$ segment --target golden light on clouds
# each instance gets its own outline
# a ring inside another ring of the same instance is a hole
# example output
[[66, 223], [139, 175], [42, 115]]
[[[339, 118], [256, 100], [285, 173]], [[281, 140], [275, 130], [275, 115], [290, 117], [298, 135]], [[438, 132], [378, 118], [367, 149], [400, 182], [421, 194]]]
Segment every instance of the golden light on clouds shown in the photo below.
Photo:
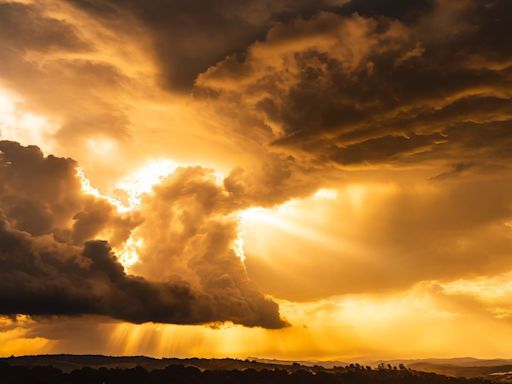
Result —
[[139, 207], [141, 202], [140, 199], [142, 194], [151, 192], [153, 186], [161, 182], [163, 178], [175, 172], [176, 169], [180, 166], [185, 166], [187, 165], [177, 163], [170, 160], [163, 159], [150, 162], [141, 168], [136, 170], [123, 178], [115, 184], [115, 188], [125, 191], [128, 195], [128, 203], [131, 208]]
[[52, 344], [51, 340], [41, 337], [32, 337], [27, 334], [27, 327], [34, 323], [36, 323], [27, 316], [19, 315], [13, 319], [7, 318], [0, 318], [0, 346], [0, 353], [4, 356], [15, 354], [27, 354], [31, 353], [36, 354], [49, 349]]
[[119, 259], [120, 262], [127, 271], [128, 269], [139, 261], [139, 250], [143, 247], [144, 243], [143, 239], [140, 238], [136, 239], [134, 237], [130, 236], [123, 244], [119, 249], [114, 250]]
[[510, 357], [506, 347], [512, 340], [512, 172], [512, 99], [510, 30], [512, 9], [508, 0], [450, 2], [445, 0], [395, 3], [356, 0], [211, 2], [79, 0], [0, 1], [0, 328], [0, 355], [32, 353], [92, 353], [177, 356], [302, 359], [408, 358], [457, 356]]
[[0, 131], [2, 139], [8, 139], [18, 141], [25, 143], [43, 142], [42, 147], [48, 150], [52, 150], [52, 146], [47, 140], [50, 135], [56, 132], [58, 128], [55, 123], [43, 116], [27, 111], [23, 109], [23, 99], [15, 94], [8, 91], [4, 88], [0, 87]]

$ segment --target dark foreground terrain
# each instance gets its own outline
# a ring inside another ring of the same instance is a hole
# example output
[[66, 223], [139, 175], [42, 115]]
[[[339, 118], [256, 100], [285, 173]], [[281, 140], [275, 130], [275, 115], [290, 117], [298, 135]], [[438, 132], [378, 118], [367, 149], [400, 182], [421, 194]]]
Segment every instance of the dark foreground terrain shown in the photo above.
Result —
[[[0, 383], [5, 384], [25, 383], [30, 384], [128, 384], [132, 383], [143, 384], [158, 384], [162, 383], [175, 384], [213, 383], [232, 384], [238, 383], [285, 384], [291, 383], [296, 384], [363, 384], [367, 383], [386, 384], [492, 384], [487, 378], [461, 378], [445, 376], [430, 372], [422, 372], [408, 369], [404, 366], [381, 365], [380, 368], [372, 368], [355, 364], [337, 367], [308, 366], [295, 363], [290, 365], [264, 363], [250, 360], [243, 360], [222, 359], [218, 360], [196, 359], [154, 359], [142, 357], [113, 358], [101, 356], [40, 356], [0, 359]], [[57, 362], [63, 369], [44, 364], [49, 362]], [[81, 367], [72, 369], [73, 364]], [[130, 366], [138, 362], [142, 364], [135, 366]]]

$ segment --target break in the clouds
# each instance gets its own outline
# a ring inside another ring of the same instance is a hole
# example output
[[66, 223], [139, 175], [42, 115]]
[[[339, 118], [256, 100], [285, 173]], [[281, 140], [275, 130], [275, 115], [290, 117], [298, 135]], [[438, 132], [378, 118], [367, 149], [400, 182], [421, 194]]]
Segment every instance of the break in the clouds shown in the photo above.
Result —
[[[130, 214], [120, 217], [111, 204], [96, 197], [84, 196], [76, 172], [76, 164], [73, 160], [43, 155], [37, 146], [24, 147], [14, 142], [1, 141], [0, 146], [0, 199], [1, 203], [0, 252], [1, 276], [0, 313], [8, 315], [18, 314], [37, 315], [102, 315], [133, 322], [152, 322], [195, 324], [229, 321], [246, 325], [279, 328], [286, 324], [279, 316], [277, 304], [266, 298], [253, 286], [232, 246], [236, 238], [236, 222], [225, 217], [230, 211], [228, 201], [222, 209], [223, 191], [204, 170], [197, 168], [181, 170], [144, 203], [140, 214]], [[94, 240], [100, 232], [106, 233], [117, 243], [126, 241], [131, 232], [139, 226], [148, 244], [142, 269], [152, 267], [151, 280], [138, 276], [127, 275], [106, 241]], [[173, 230], [175, 222], [179, 230]]]

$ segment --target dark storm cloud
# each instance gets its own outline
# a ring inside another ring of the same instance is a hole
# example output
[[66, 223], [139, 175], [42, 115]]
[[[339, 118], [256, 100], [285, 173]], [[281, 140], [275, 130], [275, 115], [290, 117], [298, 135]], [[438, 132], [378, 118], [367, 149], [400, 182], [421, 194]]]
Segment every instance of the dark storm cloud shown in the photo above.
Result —
[[438, 142], [444, 139], [440, 134], [434, 134], [432, 135], [396, 136], [387, 136], [380, 138], [372, 139], [359, 143], [348, 146], [344, 148], [335, 149], [335, 153], [331, 157], [332, 160], [348, 165], [354, 164], [382, 162], [385, 161], [393, 161], [394, 158], [399, 158], [405, 156], [409, 153], [414, 153], [428, 151]]
[[75, 176], [77, 164], [70, 159], [58, 158], [53, 156], [45, 157], [39, 148], [35, 146], [24, 147], [15, 142], [0, 141], [0, 200], [2, 209], [11, 219], [16, 228], [37, 236], [51, 233], [58, 228], [65, 227], [75, 212], [79, 212], [81, 204], [79, 183]]
[[[128, 30], [143, 27], [150, 39], [167, 85], [171, 91], [190, 89], [194, 82], [196, 95], [207, 96], [218, 113], [239, 114], [233, 129], [240, 140], [253, 139], [274, 144], [269, 150], [282, 150], [300, 160], [313, 160], [316, 165], [324, 164], [346, 167], [412, 164], [427, 161], [439, 161], [452, 164], [466, 161], [480, 135], [485, 136], [475, 152], [485, 161], [505, 161], [506, 149], [495, 148], [508, 143], [507, 130], [510, 115], [511, 43], [509, 38], [512, 6], [504, 0], [465, 1], [430, 0], [411, 2], [386, 0], [320, 1], [203, 1], [189, 2], [70, 0], [70, 4], [115, 35], [130, 37]], [[0, 45], [5, 54], [0, 64], [0, 75], [22, 93], [29, 95], [32, 103], [47, 111], [56, 111], [65, 102], [64, 118], [55, 139], [62, 145], [84, 146], [85, 139], [129, 140], [132, 123], [125, 110], [112, 102], [130, 87], [130, 79], [119, 68], [94, 60], [46, 57], [42, 66], [27, 58], [23, 53], [35, 51], [48, 55], [54, 51], [73, 52], [94, 51], [94, 42], [81, 40], [86, 34], [67, 22], [51, 17], [38, 5], [3, 3]], [[474, 124], [480, 125], [480, 134], [474, 130]], [[506, 140], [493, 141], [499, 135]]]
[[106, 243], [102, 241], [87, 242], [83, 249], [62, 245], [45, 238], [34, 239], [29, 234], [11, 229], [3, 217], [0, 224], [0, 314], [57, 315], [76, 315], [91, 314], [108, 316], [136, 323], [153, 322], [184, 324], [196, 324], [217, 321], [233, 321], [250, 326], [263, 326], [274, 328], [284, 325], [278, 317], [271, 318], [277, 311], [277, 304], [262, 298], [259, 303], [252, 303], [261, 307], [247, 311], [241, 305], [239, 309], [227, 308], [222, 299], [193, 292], [186, 284], [152, 283], [142, 278], [126, 275], [123, 269]]
[[433, 6], [436, 0], [418, 0], [414, 1], [404, 0], [351, 0], [346, 5], [341, 8], [341, 13], [348, 15], [355, 13], [365, 16], [382, 16], [396, 18], [407, 21], [411, 21], [421, 16], [424, 12], [429, 11]]
[[208, 0], [190, 1], [173, 0], [164, 2], [155, 0], [144, 1], [130, 0], [114, 1], [70, 0], [70, 2], [107, 22], [114, 23], [123, 17], [124, 11], [132, 14], [148, 28], [154, 39], [154, 47], [163, 72], [166, 84], [172, 90], [177, 91], [190, 89], [196, 77], [207, 68], [231, 53], [244, 50], [249, 44], [263, 37], [270, 26], [277, 21], [289, 20], [298, 16], [309, 15], [321, 9], [337, 10], [345, 1], [327, 0], [318, 1], [306, 0], [262, 0], [246, 0], [240, 1], [226, 0], [212, 1]]
[[384, 16], [398, 18], [402, 20], [413, 20], [433, 7], [434, 0], [408, 1], [378, 0], [374, 1], [362, 0], [324, 0], [320, 1], [304, 0], [295, 1], [285, 0], [270, 1], [266, 0], [246, 0], [240, 1], [226, 0], [216, 1], [204, 0], [189, 2], [171, 0], [166, 2], [152, 0], [143, 2], [132, 0], [115, 1], [79, 0], [70, 0], [71, 3], [107, 22], [116, 23], [127, 12], [133, 15], [147, 27], [153, 36], [156, 54], [160, 62], [168, 87], [175, 90], [189, 89], [198, 75], [216, 62], [235, 52], [241, 52], [254, 41], [263, 39], [269, 28], [277, 22], [285, 22], [300, 17], [308, 18], [321, 11], [327, 11], [350, 15], [354, 13], [370, 16]]
[[512, 21], [511, 3], [506, 1], [471, 1], [453, 2], [438, 0], [409, 7], [397, 7], [386, 1], [377, 2], [353, 1], [344, 7], [346, 16], [330, 13], [321, 13], [309, 18], [276, 25], [270, 30], [265, 40], [252, 45], [243, 56], [228, 57], [200, 76], [197, 82], [200, 92], [221, 102], [243, 105], [246, 113], [259, 119], [275, 149], [321, 162], [345, 167], [356, 166], [407, 165], [440, 161], [453, 163], [466, 162], [475, 157], [480, 161], [504, 164], [510, 160], [512, 110], [511, 106], [512, 44], [509, 38]]
[[25, 147], [15, 142], [7, 141], [0, 141], [0, 207], [14, 228], [34, 236], [51, 235], [62, 241], [80, 244], [84, 241], [94, 238], [102, 229], [115, 223], [115, 231], [125, 232], [125, 228], [133, 227], [138, 221], [129, 215], [121, 218], [116, 216], [115, 210], [109, 203], [91, 196], [86, 196], [82, 194], [80, 182], [76, 176], [77, 172], [77, 163], [71, 159], [61, 158], [50, 155], [46, 157], [38, 147], [34, 146]]
[[[57, 315], [76, 315], [85, 314], [102, 315], [139, 323], [152, 321], [182, 324], [195, 324], [222, 321], [231, 321], [238, 324], [275, 328], [286, 326], [279, 316], [277, 304], [263, 296], [251, 283], [239, 258], [232, 249], [237, 235], [237, 221], [227, 216], [234, 208], [225, 191], [215, 183], [210, 172], [199, 168], [184, 168], [156, 190], [155, 196], [146, 196], [140, 213], [118, 214], [108, 202], [92, 196], [84, 196], [76, 172], [77, 165], [74, 160], [44, 155], [37, 146], [24, 147], [15, 142], [0, 141], [0, 314]], [[99, 234], [108, 233], [114, 244], [121, 245], [136, 227], [147, 243], [140, 270], [158, 281], [126, 274], [106, 241], [95, 240]], [[172, 273], [157, 276], [151, 269]]]

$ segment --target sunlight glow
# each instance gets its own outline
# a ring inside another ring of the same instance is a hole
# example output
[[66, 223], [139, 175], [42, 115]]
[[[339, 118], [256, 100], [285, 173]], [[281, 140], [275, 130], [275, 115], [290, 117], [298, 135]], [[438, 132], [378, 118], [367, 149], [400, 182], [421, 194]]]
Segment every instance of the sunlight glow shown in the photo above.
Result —
[[164, 178], [175, 172], [177, 168], [183, 165], [173, 161], [164, 159], [151, 162], [120, 180], [115, 187], [120, 190], [125, 191], [128, 195], [128, 205], [123, 204], [120, 200], [103, 194], [91, 184], [90, 180], [86, 177], [84, 171], [78, 167], [76, 175], [80, 180], [82, 190], [84, 194], [91, 195], [107, 201], [117, 208], [119, 213], [124, 213], [136, 210], [140, 207], [141, 201], [141, 196], [145, 193], [150, 193], [154, 186], [162, 182]]
[[462, 279], [443, 284], [442, 285], [443, 289], [446, 293], [453, 294], [471, 295], [476, 297], [485, 298], [488, 300], [509, 299], [512, 295], [512, 273], [507, 273], [502, 275], [490, 278], [482, 277], [472, 280]]
[[118, 257], [119, 261], [123, 266], [125, 270], [137, 263], [139, 260], [139, 250], [143, 247], [144, 243], [143, 239], [139, 238], [140, 239], [135, 239], [132, 234], [128, 239], [120, 248], [115, 250], [115, 252]]
[[25, 144], [30, 144], [37, 143], [44, 151], [52, 151], [47, 136], [53, 133], [58, 129], [58, 125], [51, 122], [47, 118], [21, 109], [20, 107], [22, 100], [21, 98], [0, 88], [0, 139], [18, 141]]
[[6, 92], [0, 89], [0, 113], [2, 117], [3, 122], [8, 123], [14, 123], [14, 117], [13, 115], [15, 111], [15, 101], [13, 97]]
[[352, 185], [347, 188], [347, 193], [350, 200], [353, 206], [357, 208], [361, 208], [362, 206], [363, 201], [368, 191], [366, 187], [362, 185]]
[[275, 208], [266, 208], [256, 207], [247, 209], [239, 212], [240, 222], [240, 226], [245, 243], [250, 242], [253, 246], [255, 242], [261, 245], [265, 243], [265, 240], [261, 241], [257, 240], [260, 235], [262, 239], [275, 238], [286, 233], [288, 240], [290, 236], [299, 238], [317, 244], [321, 244], [325, 247], [338, 250], [344, 249], [348, 246], [344, 240], [340, 238], [335, 238], [308, 220], [308, 216], [312, 210], [317, 209], [319, 205], [336, 198], [331, 191], [326, 197], [318, 197], [316, 194], [308, 198], [300, 200], [291, 200]]
[[120, 201], [114, 198], [101, 194], [100, 191], [92, 186], [90, 181], [85, 175], [83, 171], [80, 167], [76, 167], [76, 175], [80, 180], [82, 192], [87, 195], [91, 195], [108, 202], [117, 208], [118, 212], [121, 213], [127, 212], [131, 210], [131, 207], [127, 207], [123, 205]]
[[273, 225], [279, 227], [285, 227], [289, 225], [279, 217], [284, 215], [293, 213], [295, 211], [297, 200], [290, 200], [274, 208], [270, 208], [254, 207], [243, 210], [239, 212], [239, 216], [242, 222], [243, 223], [258, 222], [262, 222]]
[[[114, 198], [104, 195], [97, 189], [92, 186], [90, 180], [85, 175], [81, 168], [77, 167], [76, 170], [76, 175], [80, 180], [82, 192], [87, 195], [90, 195], [106, 201], [115, 207], [120, 214], [132, 211], [136, 207], [132, 206], [126, 206], [120, 201]], [[119, 261], [123, 266], [125, 270], [134, 265], [139, 259], [138, 250], [143, 246], [143, 239], [135, 239], [131, 235], [127, 241], [118, 248], [114, 249], [114, 253], [116, 254]]]
[[243, 263], [245, 261], [246, 257], [244, 248], [245, 244], [242, 232], [241, 224], [239, 222], [239, 226], [237, 236], [232, 246], [235, 253], [240, 259]]
[[161, 183], [164, 178], [175, 172], [178, 167], [187, 165], [166, 159], [162, 159], [151, 162], [135, 171], [122, 179], [116, 184], [116, 188], [124, 191], [128, 193], [128, 197], [129, 207], [134, 208], [140, 206], [141, 200], [141, 196], [145, 193], [149, 193], [155, 185]]
[[98, 137], [92, 138], [92, 137], [85, 140], [87, 146], [90, 150], [99, 155], [108, 155], [112, 153], [116, 148], [117, 144], [115, 141], [105, 137]]
[[0, 316], [0, 356], [7, 356], [14, 355], [44, 353], [53, 343], [52, 341], [42, 337], [30, 335], [30, 327], [35, 325], [36, 321], [29, 316], [23, 315], [17, 315], [14, 317], [10, 317]]
[[[198, 356], [210, 358], [219, 358], [232, 357], [245, 359], [251, 356], [257, 356], [263, 358], [312, 358], [316, 356], [333, 357], [349, 350], [344, 345], [349, 344], [350, 339], [344, 335], [343, 331], [334, 336], [344, 347], [340, 348], [337, 343], [333, 343], [333, 336], [325, 338], [320, 334], [313, 335], [310, 329], [303, 327], [289, 327], [278, 331], [259, 328], [245, 328], [241, 326], [233, 325], [223, 326], [219, 328], [207, 325], [201, 326], [158, 324], [149, 323], [138, 325], [123, 323], [116, 326], [111, 333], [109, 343], [124, 354], [128, 355], [145, 354], [151, 354], [157, 357], [168, 356], [183, 357], [193, 357]], [[312, 355], [305, 355], [303, 351], [309, 351]]]
[[338, 193], [336, 190], [332, 189], [319, 189], [313, 196], [314, 198], [321, 199], [327, 199], [332, 200], [337, 198], [338, 194]]
[[[133, 172], [120, 180], [115, 186], [116, 189], [125, 192], [128, 196], [126, 204], [119, 199], [102, 194], [97, 188], [93, 187], [90, 181], [81, 168], [76, 167], [76, 175], [80, 180], [82, 192], [87, 195], [91, 195], [108, 202], [116, 208], [118, 213], [123, 214], [139, 210], [142, 202], [142, 196], [151, 192], [154, 186], [159, 184], [167, 177], [175, 172], [180, 167], [184, 167], [189, 166], [167, 159], [160, 159], [149, 163]], [[139, 261], [139, 252], [145, 241], [141, 238], [136, 238], [133, 234], [122, 245], [114, 250], [121, 264], [127, 270]], [[242, 261], [245, 260], [244, 247], [243, 239], [239, 230], [239, 236], [233, 243], [232, 247], [234, 251]], [[215, 173], [217, 183], [221, 183], [222, 179], [220, 173]]]

